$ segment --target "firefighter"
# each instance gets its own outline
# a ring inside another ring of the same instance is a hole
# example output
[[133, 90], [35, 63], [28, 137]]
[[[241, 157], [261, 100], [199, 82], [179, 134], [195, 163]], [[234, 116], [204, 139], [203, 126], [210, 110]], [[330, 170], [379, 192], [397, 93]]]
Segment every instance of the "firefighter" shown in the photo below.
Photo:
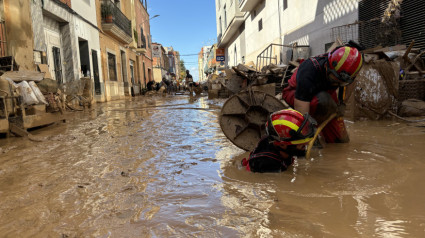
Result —
[[[322, 123], [332, 114], [336, 112], [338, 116], [331, 120], [326, 126], [321, 133], [327, 143], [344, 143], [349, 142], [349, 137], [344, 123], [343, 116], [345, 108], [343, 101], [343, 97], [344, 87], [352, 83], [363, 65], [363, 57], [356, 45], [351, 46], [347, 45], [338, 48], [326, 54], [310, 58], [302, 62], [298, 68], [291, 77], [288, 82], [289, 85], [282, 90], [282, 98], [293, 108], [303, 113], [308, 113], [314, 117], [318, 123]], [[339, 87], [339, 98], [336, 94]]]
[[242, 161], [242, 165], [245, 166], [248, 171], [255, 172], [279, 172], [287, 170], [289, 166], [293, 163], [295, 156], [304, 156], [306, 144], [314, 137], [316, 123], [314, 119], [307, 114], [303, 115], [298, 111], [291, 109], [285, 109], [280, 111], [275, 112], [270, 115], [266, 124], [266, 135], [258, 143], [255, 149], [250, 154], [247, 160], [245, 157]]

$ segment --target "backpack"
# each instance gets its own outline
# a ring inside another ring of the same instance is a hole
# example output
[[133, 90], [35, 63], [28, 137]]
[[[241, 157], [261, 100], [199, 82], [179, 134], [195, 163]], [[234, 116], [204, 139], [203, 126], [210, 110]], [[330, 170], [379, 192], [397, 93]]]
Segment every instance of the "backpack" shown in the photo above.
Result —
[[246, 166], [246, 169], [252, 172], [257, 172], [261, 173], [268, 172], [278, 172], [285, 171], [293, 162], [292, 156], [286, 159], [281, 156], [279, 152], [284, 150], [280, 150], [272, 144], [268, 142], [269, 140], [267, 136], [260, 140], [255, 149], [252, 151], [247, 159], [244, 158], [241, 165]]

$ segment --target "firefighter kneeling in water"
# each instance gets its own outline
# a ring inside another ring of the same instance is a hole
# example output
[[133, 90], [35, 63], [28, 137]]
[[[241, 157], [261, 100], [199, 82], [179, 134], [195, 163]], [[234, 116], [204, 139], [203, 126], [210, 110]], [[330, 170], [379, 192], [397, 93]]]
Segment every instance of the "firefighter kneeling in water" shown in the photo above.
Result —
[[271, 114], [266, 124], [266, 135], [259, 142], [254, 150], [250, 154], [247, 160], [245, 157], [242, 161], [242, 165], [245, 166], [248, 171], [255, 172], [279, 172], [287, 170], [289, 166], [293, 163], [295, 156], [304, 156], [305, 154], [306, 144], [311, 141], [314, 136], [315, 132], [316, 121], [310, 116], [307, 114], [303, 115], [298, 111], [291, 109], [285, 109]]

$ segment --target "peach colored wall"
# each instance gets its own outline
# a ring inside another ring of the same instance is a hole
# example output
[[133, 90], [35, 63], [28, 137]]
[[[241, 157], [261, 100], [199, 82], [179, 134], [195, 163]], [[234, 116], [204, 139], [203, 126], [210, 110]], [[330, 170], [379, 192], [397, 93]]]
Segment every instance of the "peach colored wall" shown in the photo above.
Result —
[[[149, 79], [153, 79], [152, 70], [152, 52], [150, 48], [148, 43], [150, 36], [150, 28], [149, 15], [147, 11], [143, 5], [140, 1], [136, 0], [135, 2], [136, 18], [136, 29], [138, 36], [139, 40], [138, 45], [140, 46], [141, 38], [140, 40], [141, 32], [141, 27], [143, 27], [143, 31], [145, 36], [146, 42], [146, 54], [139, 56], [139, 63], [138, 67], [139, 71], [139, 78], [142, 85], [143, 85], [149, 81]], [[143, 62], [145, 65], [145, 72], [143, 72]], [[151, 74], [149, 77], [149, 73]]]
[[[123, 81], [122, 74], [122, 68], [121, 49], [126, 53], [126, 60], [127, 82], [131, 83], [130, 64], [130, 60], [137, 62], [136, 57], [136, 53], [131, 50], [128, 45], [120, 42], [114, 38], [109, 35], [99, 31], [100, 51], [102, 66], [102, 72], [104, 77], [106, 92], [106, 97], [107, 101], [118, 98], [124, 97]], [[117, 81], [111, 81], [109, 77], [108, 52], [115, 54], [116, 63]], [[121, 10], [129, 19], [131, 18], [130, 5], [123, 3], [123, 0], [121, 3]], [[100, 12], [101, 0], [96, 0], [97, 8], [97, 21], [100, 29], [102, 25], [101, 13]], [[110, 91], [115, 90], [116, 88], [112, 89], [107, 87], [119, 87], [118, 91], [119, 97]], [[137, 67], [134, 67], [135, 73], [135, 81], [137, 81], [138, 76]], [[131, 1], [124, 1], [129, 2]]]

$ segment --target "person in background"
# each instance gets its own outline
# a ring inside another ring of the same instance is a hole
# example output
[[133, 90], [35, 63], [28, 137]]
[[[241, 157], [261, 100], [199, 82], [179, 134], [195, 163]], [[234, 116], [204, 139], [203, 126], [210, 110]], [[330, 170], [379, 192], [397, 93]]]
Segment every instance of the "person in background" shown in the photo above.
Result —
[[343, 101], [345, 88], [349, 84], [353, 83], [363, 64], [363, 57], [359, 50], [361, 48], [354, 42], [350, 41], [351, 44], [337, 48], [327, 54], [316, 56], [303, 61], [288, 81], [288, 86], [283, 89], [282, 94], [282, 98], [293, 108], [304, 114], [308, 113], [314, 117], [318, 123], [321, 123], [334, 113], [337, 113], [337, 117], [333, 118], [324, 128], [321, 133], [327, 143], [344, 143], [349, 142], [349, 138], [343, 118], [345, 109], [345, 105]]
[[187, 86], [191, 95], [192, 95], [193, 89], [192, 90], [193, 82], [193, 78], [189, 71], [190, 70], [186, 70], [186, 78], [185, 76], [186, 84]]
[[152, 80], [153, 81], [149, 81], [147, 84], [147, 90], [150, 91], [154, 89], [154, 84], [156, 83]]
[[256, 147], [250, 154], [248, 159], [244, 158], [241, 163], [246, 167], [246, 170], [253, 172], [279, 172], [287, 170], [290, 165], [292, 165], [296, 156], [304, 156], [305, 154], [306, 144], [311, 141], [314, 136], [316, 123], [314, 119], [307, 114], [303, 115], [298, 111], [291, 109], [285, 109], [271, 114], [266, 124], [266, 135], [262, 138], [261, 138]]

